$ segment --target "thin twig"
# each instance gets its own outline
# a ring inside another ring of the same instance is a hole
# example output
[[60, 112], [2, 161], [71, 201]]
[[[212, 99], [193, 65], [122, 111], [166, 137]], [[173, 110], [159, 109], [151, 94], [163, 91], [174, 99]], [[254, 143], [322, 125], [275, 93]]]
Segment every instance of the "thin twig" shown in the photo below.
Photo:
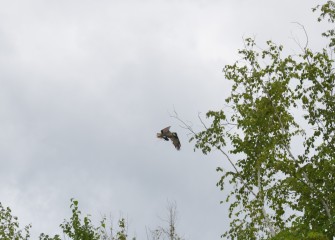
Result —
[[[302, 49], [305, 51], [307, 49], [309, 41], [308, 35], [306, 30], [304, 26], [305, 25], [300, 24], [302, 23], [297, 22], [293, 22], [291, 23], [299, 25], [303, 30], [306, 38], [306, 43], [304, 48]], [[300, 43], [299, 42], [298, 46], [301, 47]]]
[[200, 111], [198, 114], [198, 117], [201, 123], [206, 130], [208, 130], [207, 126], [205, 124], [200, 116]]

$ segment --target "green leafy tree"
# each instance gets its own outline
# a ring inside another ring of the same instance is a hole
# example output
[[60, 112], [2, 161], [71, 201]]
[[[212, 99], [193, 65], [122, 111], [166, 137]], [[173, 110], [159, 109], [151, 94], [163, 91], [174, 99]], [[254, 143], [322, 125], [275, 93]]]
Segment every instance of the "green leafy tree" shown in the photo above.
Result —
[[100, 238], [99, 229], [100, 231], [99, 227], [94, 227], [91, 222], [89, 216], [85, 216], [83, 220], [80, 219], [81, 212], [78, 208], [78, 201], [73, 199], [71, 199], [71, 203], [70, 207], [72, 210], [72, 215], [69, 221], [64, 220], [64, 223], [59, 226], [63, 229], [64, 234], [66, 234], [70, 239], [77, 240], [99, 240]]
[[[68, 237], [64, 239], [81, 240], [125, 240], [129, 239], [127, 233], [127, 225], [125, 219], [121, 218], [118, 222], [118, 227], [115, 235], [113, 230], [112, 223], [108, 229], [106, 222], [107, 222], [106, 217], [103, 217], [98, 227], [96, 227], [92, 224], [89, 214], [82, 219], [77, 200], [71, 199], [71, 203], [70, 207], [72, 211], [72, 215], [70, 220], [65, 220], [60, 226], [64, 233], [64, 237], [67, 236]], [[0, 202], [0, 240], [26, 240], [30, 239], [30, 231], [31, 225], [26, 226], [22, 231], [19, 227], [18, 217], [12, 215], [10, 207], [4, 208]], [[60, 236], [56, 235], [52, 237], [47, 234], [42, 233], [39, 237], [40, 240], [61, 240]], [[133, 237], [132, 240], [136, 240]]]
[[18, 219], [17, 217], [12, 215], [12, 211], [11, 211], [10, 207], [4, 208], [0, 201], [0, 239], [5, 240], [25, 240], [29, 239], [30, 235], [29, 231], [31, 227], [31, 225], [29, 225], [25, 226], [23, 230], [21, 228], [20, 230]]
[[50, 237], [49, 235], [42, 233], [41, 235], [40, 233], [39, 240], [60, 240], [62, 239], [58, 236], [60, 235], [55, 235], [54, 237]]
[[[121, 218], [118, 223], [118, 229], [114, 235], [112, 224], [108, 229], [106, 222], [106, 217], [103, 217], [98, 228], [93, 225], [89, 215], [85, 216], [82, 221], [81, 216], [81, 212], [79, 209], [77, 200], [71, 199], [71, 203], [70, 207], [72, 210], [72, 215], [69, 221], [65, 220], [60, 226], [62, 229], [64, 234], [73, 240], [125, 240], [129, 239], [127, 233], [127, 225], [125, 219]], [[57, 235], [53, 238], [43, 238], [40, 240], [59, 240]]]
[[327, 21], [331, 28], [322, 34], [329, 42], [321, 51], [312, 51], [308, 45], [308, 36], [304, 28], [300, 25], [306, 33], [306, 46], [301, 46], [301, 53], [292, 55], [285, 53], [283, 46], [268, 41], [265, 48], [260, 49], [252, 38], [245, 39], [245, 49], [239, 50], [242, 59], [233, 64], [225, 66], [223, 70], [225, 78], [233, 82], [231, 94], [226, 100], [227, 105], [223, 110], [207, 112], [206, 117], [210, 119], [209, 127], [201, 119], [205, 129], [196, 133], [191, 127], [181, 120], [189, 130], [194, 134], [190, 141], [195, 141], [195, 148], [206, 154], [215, 149], [222, 153], [233, 170], [221, 167], [216, 170], [223, 174], [217, 185], [223, 190], [227, 182], [233, 186], [233, 190], [229, 192], [226, 201], [230, 202], [229, 215], [231, 219], [230, 229], [221, 236], [232, 239], [312, 239], [332, 239], [335, 235], [335, 85], [334, 59], [335, 33], [334, 27], [335, 15], [335, 2], [329, 1], [325, 4], [312, 10], [321, 12], [318, 21]]
[[[115, 235], [114, 232], [113, 224], [112, 223], [108, 229], [106, 226], [106, 218], [105, 216], [101, 222], [101, 235], [102, 235], [101, 239], [104, 240], [125, 240], [129, 239], [128, 236], [127, 231], [127, 227], [126, 220], [123, 218], [121, 218], [118, 222], [118, 229]], [[132, 239], [134, 240], [137, 238], [133, 237]]]
[[[63, 231], [65, 239], [80, 240], [128, 240], [127, 225], [126, 220], [122, 217], [118, 222], [118, 227], [115, 234], [114, 231], [113, 225], [111, 222], [109, 227], [107, 227], [107, 221], [106, 217], [103, 217], [98, 227], [93, 225], [89, 215], [86, 216], [82, 219], [77, 200], [71, 198], [71, 203], [70, 207], [72, 211], [72, 215], [70, 220], [65, 220], [60, 226]], [[24, 229], [20, 229], [18, 219], [17, 217], [12, 215], [10, 207], [4, 208], [0, 201], [0, 240], [26, 240], [30, 239], [30, 231], [31, 225], [27, 225]], [[60, 235], [55, 235], [52, 237], [45, 233], [41, 233], [39, 237], [40, 240], [61, 240]], [[132, 239], [133, 240], [137, 239], [134, 236]]]

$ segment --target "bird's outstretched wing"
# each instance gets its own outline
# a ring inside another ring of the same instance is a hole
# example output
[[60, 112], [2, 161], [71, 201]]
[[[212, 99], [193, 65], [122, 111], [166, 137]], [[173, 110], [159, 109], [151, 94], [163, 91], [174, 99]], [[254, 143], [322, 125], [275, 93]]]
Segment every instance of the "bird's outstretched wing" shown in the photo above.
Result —
[[180, 140], [179, 139], [177, 133], [172, 133], [172, 135], [168, 138], [170, 138], [173, 144], [177, 150], [180, 150], [181, 146]]
[[157, 133], [157, 137], [160, 138], [164, 139], [165, 141], [169, 141], [169, 140], [168, 136], [171, 135], [171, 132], [169, 131], [170, 127], [171, 126], [167, 127], [163, 129], [162, 129], [160, 133]]
[[164, 134], [171, 132], [169, 130], [171, 126], [169, 126], [161, 130], [161, 133]]

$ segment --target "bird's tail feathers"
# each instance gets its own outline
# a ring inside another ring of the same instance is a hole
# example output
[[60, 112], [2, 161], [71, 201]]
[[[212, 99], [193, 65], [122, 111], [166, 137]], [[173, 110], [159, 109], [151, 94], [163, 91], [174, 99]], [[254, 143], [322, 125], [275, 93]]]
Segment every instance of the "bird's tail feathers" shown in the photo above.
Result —
[[163, 137], [161, 133], [157, 133], [157, 138], [163, 138]]

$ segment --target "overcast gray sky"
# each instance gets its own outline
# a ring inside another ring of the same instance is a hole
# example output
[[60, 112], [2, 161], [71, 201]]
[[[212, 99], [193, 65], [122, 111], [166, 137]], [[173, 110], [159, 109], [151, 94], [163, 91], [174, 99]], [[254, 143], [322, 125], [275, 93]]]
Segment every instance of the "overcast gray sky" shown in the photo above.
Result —
[[[42, 0], [22, 1], [0, 1], [0, 201], [6, 206], [10, 206], [22, 224], [33, 223], [33, 240], [41, 232], [52, 234], [60, 233], [59, 224], [70, 215], [69, 204], [72, 197], [78, 199], [83, 213], [91, 213], [94, 219], [100, 219], [101, 214], [111, 214], [116, 221], [121, 214], [129, 219], [129, 235], [135, 235], [140, 239], [145, 239], [145, 228], [164, 224], [159, 218], [164, 218], [167, 200], [176, 201], [179, 213], [178, 230], [185, 238], [194, 240], [217, 239], [227, 228], [229, 223], [227, 205], [219, 205], [226, 196], [215, 185], [220, 176], [214, 171], [217, 166], [229, 167], [218, 152], [205, 157], [199, 152], [194, 153], [192, 143], [188, 143], [187, 133], [169, 113], [176, 109], [182, 119], [192, 122], [195, 128], [200, 129], [197, 115], [211, 109], [219, 109], [228, 95], [230, 83], [225, 80], [221, 71], [224, 65], [238, 60], [237, 50], [243, 46], [241, 37], [254, 36], [261, 46], [268, 39], [287, 45], [288, 52], [298, 49], [291, 36], [304, 41], [304, 36], [300, 28], [291, 22], [299, 22], [305, 26], [309, 34], [309, 45], [319, 47], [318, 25], [310, 8], [325, 1], [299, 0], [192, 0], [147, 0], [139, 1], [123, 0], [71, 0]], [[177, 131], [182, 145], [181, 151], [176, 151], [171, 143], [161, 141], [154, 136], [160, 129], [172, 125], [171, 130]]]

